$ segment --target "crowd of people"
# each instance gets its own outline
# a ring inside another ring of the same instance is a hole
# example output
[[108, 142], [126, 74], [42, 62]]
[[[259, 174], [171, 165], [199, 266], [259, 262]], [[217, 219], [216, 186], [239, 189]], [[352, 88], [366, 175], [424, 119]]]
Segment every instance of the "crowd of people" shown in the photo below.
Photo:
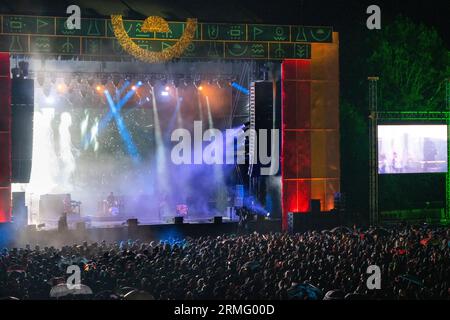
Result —
[[[50, 247], [4, 248], [0, 253], [0, 297], [12, 299], [50, 299], [50, 293], [55, 286], [66, 283], [68, 277], [67, 268], [72, 265], [80, 266], [82, 287], [89, 288], [91, 292], [77, 295], [75, 291], [69, 292], [65, 299], [184, 299], [302, 299], [450, 299], [450, 228], [422, 225], [418, 226], [397, 226], [388, 228], [351, 229], [343, 227], [321, 232], [313, 231], [294, 234], [283, 233], [224, 235], [216, 238], [206, 237], [173, 241], [142, 243], [138, 241], [127, 241], [119, 243], [85, 243], [58, 248]], [[369, 289], [367, 285], [367, 268], [372, 265], [379, 266], [381, 278], [380, 289]]]

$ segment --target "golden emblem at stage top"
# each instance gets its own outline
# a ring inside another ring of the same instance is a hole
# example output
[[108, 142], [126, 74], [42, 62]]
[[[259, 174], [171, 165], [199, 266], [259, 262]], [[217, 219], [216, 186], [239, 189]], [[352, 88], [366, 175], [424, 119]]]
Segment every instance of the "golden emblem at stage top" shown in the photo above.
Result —
[[147, 18], [141, 28], [142, 33], [143, 32], [170, 32], [170, 29], [168, 24], [163, 18], [154, 16], [153, 16]]
[[[160, 52], [145, 50], [138, 45], [130, 38], [125, 29], [121, 15], [111, 15], [111, 21], [114, 33], [119, 43], [126, 52], [138, 59], [145, 62], [152, 63], [164, 62], [176, 58], [181, 57], [182, 54], [192, 41], [194, 38], [197, 25], [197, 19], [187, 19], [185, 30], [178, 41], [174, 43], [171, 47], [164, 49]], [[170, 32], [170, 28], [167, 22], [163, 18], [152, 16], [145, 20], [141, 27], [141, 32]]]

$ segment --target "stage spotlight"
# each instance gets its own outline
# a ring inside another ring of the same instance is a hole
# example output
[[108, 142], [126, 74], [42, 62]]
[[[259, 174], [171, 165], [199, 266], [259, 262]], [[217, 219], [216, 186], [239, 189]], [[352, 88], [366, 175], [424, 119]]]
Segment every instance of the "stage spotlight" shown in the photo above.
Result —
[[184, 81], [184, 85], [187, 87], [192, 83], [190, 78], [188, 77], [189, 78], [185, 78]]
[[82, 98], [85, 98], [86, 97], [88, 93], [86, 88], [81, 88], [80, 90], [80, 94]]
[[23, 78], [27, 78], [29, 74], [29, 63], [25, 61], [20, 61], [19, 63], [19, 67], [21, 71], [21, 75]]
[[170, 89], [170, 87], [169, 86], [165, 86], [165, 91], [169, 91]]
[[127, 81], [131, 82], [132, 80], [132, 76], [130, 75], [126, 75], [125, 77], [125, 81]]
[[162, 91], [161, 94], [161, 96], [169, 96], [169, 92], [167, 91]]
[[134, 85], [130, 88], [134, 91], [138, 90], [136, 89], [138, 88]]
[[149, 77], [151, 78], [147, 80], [148, 85], [152, 88], [154, 88], [156, 83], [156, 81], [154, 77], [152, 76], [153, 77]]
[[43, 87], [45, 83], [45, 76], [42, 74], [38, 74], [37, 79], [37, 81], [40, 87]]
[[99, 92], [102, 90], [102, 86], [98, 85], [96, 87], [96, 91]]
[[63, 78], [64, 85], [65, 84], [68, 88], [71, 84], [72, 80], [70, 76], [67, 76]]
[[42, 88], [43, 93], [46, 98], [50, 96], [51, 92], [51, 86], [49, 85], [47, 85]]
[[89, 80], [88, 78], [88, 84], [92, 87], [95, 83], [96, 82], [94, 78], [90, 78]]
[[114, 76], [112, 80], [115, 87], [118, 88], [119, 85], [121, 80], [121, 77], [116, 75], [117, 76]]
[[197, 88], [200, 88], [201, 86], [201, 80], [195, 80], [194, 82], [194, 86]]
[[226, 87], [231, 85], [226, 79], [223, 79], [219, 80], [220, 89], [221, 88], [226, 88]]
[[202, 91], [203, 90], [203, 86], [200, 85], [198, 88], [199, 91]]
[[58, 84], [57, 88], [58, 92], [63, 93], [65, 92], [67, 87], [66, 86], [66, 85], [61, 83], [59, 84]]
[[11, 70], [13, 78], [17, 79], [21, 77], [20, 69], [16, 67], [17, 68], [14, 68]]

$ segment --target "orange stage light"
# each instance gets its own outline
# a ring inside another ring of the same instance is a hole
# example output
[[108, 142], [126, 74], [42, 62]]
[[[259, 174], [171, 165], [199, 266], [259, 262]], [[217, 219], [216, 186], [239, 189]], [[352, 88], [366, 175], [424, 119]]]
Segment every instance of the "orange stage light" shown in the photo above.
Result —
[[60, 84], [57, 86], [57, 90], [62, 93], [63, 92], [65, 91], [66, 87], [64, 84]]

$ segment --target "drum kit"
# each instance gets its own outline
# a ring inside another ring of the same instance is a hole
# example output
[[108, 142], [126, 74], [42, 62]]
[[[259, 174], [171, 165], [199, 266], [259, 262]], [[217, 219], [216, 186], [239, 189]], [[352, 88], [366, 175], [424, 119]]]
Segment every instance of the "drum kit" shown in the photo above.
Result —
[[101, 212], [103, 216], [120, 216], [122, 211], [123, 211], [123, 201], [119, 198], [113, 201], [106, 199], [101, 202]]

